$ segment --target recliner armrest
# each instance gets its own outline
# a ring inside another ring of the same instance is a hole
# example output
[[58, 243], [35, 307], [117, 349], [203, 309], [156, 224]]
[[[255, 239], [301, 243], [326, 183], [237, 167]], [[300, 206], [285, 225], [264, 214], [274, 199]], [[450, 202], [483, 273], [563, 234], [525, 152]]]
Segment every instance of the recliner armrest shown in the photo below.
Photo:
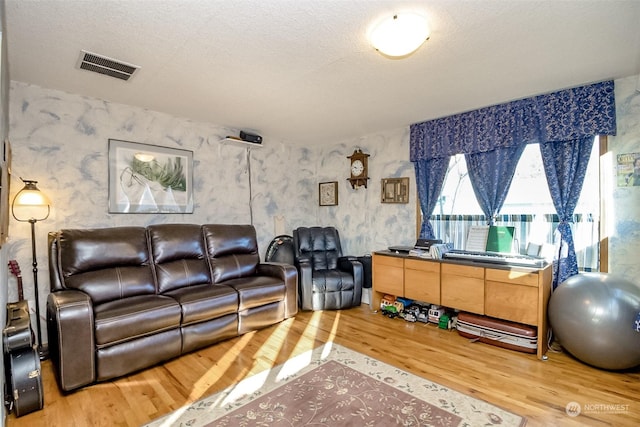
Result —
[[257, 275], [266, 275], [279, 278], [284, 281], [286, 290], [285, 309], [285, 318], [289, 318], [295, 316], [298, 311], [298, 273], [295, 267], [289, 264], [272, 262], [267, 262], [258, 264]]
[[362, 263], [354, 256], [343, 256], [338, 258], [337, 265], [340, 270], [352, 272], [355, 274], [356, 270], [357, 269], [361, 270], [360, 271], [361, 276], [363, 271]]
[[337, 263], [338, 268], [343, 271], [349, 272], [353, 275], [354, 281], [354, 296], [355, 300], [359, 301], [361, 300], [362, 290], [364, 283], [364, 268], [361, 262], [354, 256], [343, 256], [338, 258]]
[[308, 274], [310, 275], [312, 271], [312, 264], [310, 259], [308, 258], [298, 258], [296, 261], [296, 265], [299, 269], [302, 275], [306, 275]]
[[47, 314], [48, 340], [51, 359], [58, 377], [58, 383], [65, 392], [93, 383], [96, 378], [95, 355], [95, 329], [92, 302], [90, 298], [86, 293], [76, 290], [63, 290], [50, 293], [47, 299]]
[[312, 264], [310, 258], [299, 258], [295, 260], [298, 271], [299, 305], [303, 310], [311, 310], [313, 305], [312, 300], [313, 293]]

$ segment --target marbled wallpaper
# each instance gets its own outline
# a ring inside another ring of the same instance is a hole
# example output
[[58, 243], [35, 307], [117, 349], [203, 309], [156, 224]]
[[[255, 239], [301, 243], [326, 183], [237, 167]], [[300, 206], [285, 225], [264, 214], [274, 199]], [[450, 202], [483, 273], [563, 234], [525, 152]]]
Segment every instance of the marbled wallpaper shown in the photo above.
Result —
[[[253, 223], [256, 228], [262, 258], [271, 239], [278, 234], [290, 234], [297, 226], [332, 225], [339, 229], [345, 254], [360, 255], [394, 244], [409, 244], [415, 241], [415, 183], [412, 163], [408, 161], [408, 127], [345, 141], [332, 141], [308, 147], [264, 136], [263, 147], [249, 150], [219, 143], [226, 135], [238, 135], [238, 130], [209, 123], [197, 122], [139, 108], [11, 81], [9, 138], [12, 146], [11, 199], [22, 187], [21, 177], [38, 181], [38, 187], [49, 196], [54, 206], [48, 220], [36, 223], [41, 317], [44, 313], [48, 289], [47, 232], [64, 228], [81, 228], [162, 223]], [[109, 214], [108, 209], [108, 142], [110, 138], [194, 151], [194, 214]], [[10, 220], [9, 242], [2, 248], [9, 259], [16, 259], [22, 267], [26, 297], [34, 306], [29, 224]], [[371, 179], [367, 189], [352, 190], [346, 179], [349, 175], [349, 156], [358, 147], [370, 154], [369, 165]], [[411, 196], [408, 204], [380, 204], [381, 178], [409, 176]], [[339, 181], [339, 205], [330, 207], [318, 207], [318, 182]], [[9, 299], [16, 299], [15, 281], [10, 280]]]
[[638, 261], [640, 254], [640, 187], [617, 187], [615, 174], [616, 158], [618, 154], [632, 153], [640, 153], [640, 75], [615, 80], [616, 113], [617, 119], [617, 135], [608, 138], [610, 153], [604, 160], [604, 167], [610, 170], [604, 192], [609, 209], [607, 223], [607, 230], [609, 238], [609, 272], [622, 276], [635, 283], [640, 285], [640, 265]]

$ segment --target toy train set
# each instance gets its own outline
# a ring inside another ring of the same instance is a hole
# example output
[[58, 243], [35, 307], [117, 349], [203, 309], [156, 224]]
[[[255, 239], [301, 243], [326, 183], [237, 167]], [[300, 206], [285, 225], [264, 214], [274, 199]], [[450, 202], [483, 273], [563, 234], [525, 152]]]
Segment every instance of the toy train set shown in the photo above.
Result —
[[396, 297], [389, 295], [385, 295], [381, 301], [381, 313], [390, 318], [400, 317], [409, 322], [433, 323], [442, 329], [453, 329], [455, 325], [455, 318], [454, 313], [447, 310], [441, 305], [420, 303], [406, 298]]
[[529, 353], [535, 353], [538, 345], [537, 328], [530, 326], [474, 314], [454, 311], [438, 305], [418, 302], [405, 298], [384, 295], [380, 305], [381, 313], [390, 318], [401, 318], [409, 322], [432, 323], [445, 330], [456, 329], [461, 336], [469, 339], [473, 342], [478, 341], [513, 350]]

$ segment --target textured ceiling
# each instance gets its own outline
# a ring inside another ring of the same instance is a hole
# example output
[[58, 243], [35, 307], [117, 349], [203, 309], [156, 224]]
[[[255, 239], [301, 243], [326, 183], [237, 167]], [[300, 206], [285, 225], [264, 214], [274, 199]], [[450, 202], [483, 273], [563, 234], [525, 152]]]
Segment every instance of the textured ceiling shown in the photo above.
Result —
[[[9, 66], [11, 80], [151, 109], [177, 116], [261, 133], [267, 145], [270, 137], [301, 144], [334, 142], [510, 100], [608, 79], [640, 74], [640, 0], [561, 1], [557, 0], [432, 0], [428, 1], [348, 0], [5, 0]], [[427, 16], [433, 34], [415, 54], [400, 60], [385, 58], [368, 45], [367, 32], [376, 19], [409, 9]], [[74, 68], [82, 49], [142, 66], [129, 83]]]

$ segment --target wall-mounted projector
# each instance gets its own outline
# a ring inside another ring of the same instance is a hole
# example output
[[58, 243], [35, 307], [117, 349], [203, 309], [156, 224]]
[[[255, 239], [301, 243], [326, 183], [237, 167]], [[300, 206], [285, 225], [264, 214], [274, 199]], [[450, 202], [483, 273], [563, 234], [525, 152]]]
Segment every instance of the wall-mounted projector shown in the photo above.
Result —
[[246, 132], [242, 131], [240, 131], [240, 138], [244, 141], [257, 144], [261, 144], [262, 142], [262, 137], [259, 135]]

